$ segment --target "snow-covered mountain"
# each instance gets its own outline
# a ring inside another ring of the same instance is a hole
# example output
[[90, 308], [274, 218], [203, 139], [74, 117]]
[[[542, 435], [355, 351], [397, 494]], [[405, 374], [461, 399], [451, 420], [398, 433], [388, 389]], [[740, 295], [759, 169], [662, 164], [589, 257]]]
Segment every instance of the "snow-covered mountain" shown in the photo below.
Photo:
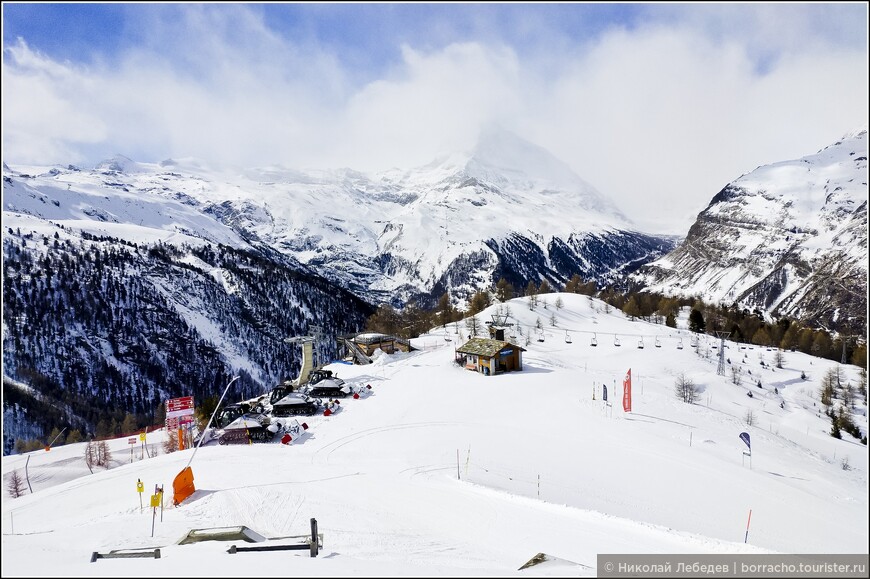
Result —
[[812, 155], [759, 167], [725, 186], [699, 215], [683, 243], [668, 255], [639, 269], [632, 279], [649, 290], [675, 295], [698, 296], [709, 302], [731, 304], [817, 324], [842, 332], [866, 335], [868, 239], [868, 162], [867, 127], [846, 135], [842, 139]]
[[[7, 453], [17, 437], [27, 438], [59, 421], [92, 433], [102, 422], [118, 424], [128, 412], [147, 424], [163, 400], [190, 392], [201, 398], [214, 395], [214, 388], [230, 374], [241, 374], [239, 389], [256, 393], [297, 372], [302, 354], [282, 341], [284, 337], [308, 334], [311, 326], [320, 326], [329, 336], [360, 330], [373, 308], [355, 295], [332, 284], [293, 259], [253, 240], [249, 241], [215, 219], [181, 191], [150, 193], [115, 178], [117, 168], [125, 169], [124, 175], [154, 177], [151, 168], [138, 166], [119, 157], [104, 165], [106, 172], [80, 172], [73, 168], [49, 171], [36, 178], [4, 167], [3, 251], [3, 446]], [[318, 354], [332, 359], [336, 344], [324, 341]]]
[[24, 213], [45, 219], [75, 221], [75, 226], [95, 232], [119, 229], [115, 224], [140, 225], [140, 203], [156, 208], [148, 214], [161, 216], [160, 222], [142, 225], [177, 236], [205, 238], [232, 245], [249, 242], [269, 246], [316, 270], [320, 275], [372, 302], [387, 301], [399, 307], [412, 297], [429, 306], [447, 290], [459, 301], [477, 290], [491, 286], [502, 277], [521, 289], [530, 281], [563, 285], [574, 273], [604, 285], [673, 248], [674, 239], [640, 233], [610, 201], [545, 150], [500, 129], [484, 132], [471, 152], [442, 156], [428, 165], [409, 171], [393, 170], [371, 175], [348, 169], [304, 171], [275, 166], [241, 170], [211, 167], [192, 160], [167, 160], [158, 164], [138, 163], [119, 155], [88, 171], [72, 167], [4, 169], [4, 212]]

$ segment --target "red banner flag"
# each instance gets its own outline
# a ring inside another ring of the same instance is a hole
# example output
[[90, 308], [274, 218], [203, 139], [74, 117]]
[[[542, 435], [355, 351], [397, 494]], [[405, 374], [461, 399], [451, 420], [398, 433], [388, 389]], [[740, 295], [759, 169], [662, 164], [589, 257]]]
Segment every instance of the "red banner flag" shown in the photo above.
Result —
[[623, 384], [624, 388], [623, 403], [623, 407], [625, 412], [631, 412], [631, 369], [629, 369], [624, 379]]

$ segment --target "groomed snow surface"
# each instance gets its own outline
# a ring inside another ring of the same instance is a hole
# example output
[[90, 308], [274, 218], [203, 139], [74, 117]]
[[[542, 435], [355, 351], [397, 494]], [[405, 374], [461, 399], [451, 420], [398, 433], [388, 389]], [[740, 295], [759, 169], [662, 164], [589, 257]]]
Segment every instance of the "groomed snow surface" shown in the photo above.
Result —
[[[834, 362], [786, 351], [784, 369], [774, 369], [773, 351], [727, 343], [728, 372], [718, 376], [717, 339], [702, 335], [696, 352], [689, 331], [629, 319], [595, 299], [573, 294], [548, 294], [533, 311], [524, 297], [506, 304], [523, 329], [515, 341], [524, 348], [523, 371], [484, 377], [454, 364], [454, 350], [469, 336], [464, 324], [438, 329], [413, 341], [422, 350], [408, 354], [380, 355], [369, 367], [334, 363], [327, 367], [350, 384], [372, 386], [370, 397], [344, 400], [336, 415], [298, 418], [310, 425], [306, 435], [290, 444], [216, 445], [167, 454], [160, 450], [165, 431], [148, 433], [150, 459], [125, 437], [111, 442], [112, 466], [90, 474], [84, 462], [84, 443], [29, 453], [28, 473], [33, 492], [12, 500], [6, 490], [9, 472], [24, 474], [26, 455], [3, 456], [2, 576], [452, 576], [595, 575], [597, 553], [866, 553], [868, 541], [867, 448], [844, 432], [842, 441], [829, 436], [831, 422], [817, 401], [821, 379]], [[315, 559], [305, 550], [227, 553], [229, 547], [288, 543], [287, 539], [255, 544], [226, 540], [177, 545], [190, 530], [244, 525], [267, 539], [310, 533], [310, 518], [316, 518], [324, 546]], [[197, 492], [177, 507], [172, 506], [172, 481], [191, 459]], [[91, 559], [92, 552], [161, 547], [160, 559]], [[676, 398], [673, 384], [681, 371], [701, 388], [697, 403], [689, 405]], [[632, 412], [623, 412], [622, 381], [630, 367], [632, 376]], [[517, 570], [540, 551], [558, 559], [556, 564]], [[167, 489], [163, 512], [147, 507], [156, 484]], [[866, 406], [860, 401], [854, 418], [867, 433]], [[730, 365], [743, 367], [743, 385], [732, 384]], [[842, 366], [846, 379], [857, 387], [858, 367]], [[751, 434], [751, 463], [739, 434]], [[545, 331], [542, 343], [533, 327], [539, 318]], [[611, 408], [602, 401], [602, 385], [607, 386]], [[751, 427], [743, 420], [751, 408], [756, 422]], [[487, 322], [499, 305], [477, 316]], [[135, 489], [138, 479], [145, 484], [141, 498]]]

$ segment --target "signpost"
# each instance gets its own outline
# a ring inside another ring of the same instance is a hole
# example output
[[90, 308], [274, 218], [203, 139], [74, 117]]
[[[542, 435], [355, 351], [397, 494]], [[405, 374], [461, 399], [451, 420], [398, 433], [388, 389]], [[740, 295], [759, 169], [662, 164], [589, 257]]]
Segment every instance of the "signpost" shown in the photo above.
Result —
[[135, 437], [132, 437], [128, 438], [128, 444], [130, 445], [131, 455], [131, 464], [133, 461], [133, 450], [134, 446], [136, 443], [136, 439]]
[[140, 502], [140, 514], [141, 512], [143, 507], [142, 502], [142, 494], [144, 491], [144, 485], [141, 481], [141, 479], [137, 479], [137, 493], [139, 494]]
[[[205, 438], [205, 436], [201, 436], [199, 441], [192, 454], [187, 466], [177, 475], [173, 481], [173, 490], [174, 492], [173, 501], [176, 506], [180, 504], [183, 500], [195, 492], [194, 478], [190, 465], [199, 447]], [[205, 430], [207, 430], [211, 424], [217, 411], [230, 387], [240, 376], [235, 376], [230, 381], [225, 388], [223, 393], [210, 418], [206, 425]], [[191, 407], [192, 405], [192, 396], [191, 398]]]
[[166, 405], [166, 425], [167, 429], [177, 429], [179, 450], [184, 450], [183, 425], [194, 422], [194, 400], [193, 396], [186, 396], [167, 400]]

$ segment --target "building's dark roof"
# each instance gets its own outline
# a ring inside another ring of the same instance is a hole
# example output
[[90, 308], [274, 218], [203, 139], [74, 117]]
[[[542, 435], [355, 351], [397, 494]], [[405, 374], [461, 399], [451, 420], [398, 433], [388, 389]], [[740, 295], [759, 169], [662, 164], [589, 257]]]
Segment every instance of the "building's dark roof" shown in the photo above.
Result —
[[455, 351], [462, 353], [491, 357], [495, 356], [498, 352], [507, 347], [515, 348], [525, 352], [524, 348], [509, 342], [484, 338], [473, 338], [459, 348]]

